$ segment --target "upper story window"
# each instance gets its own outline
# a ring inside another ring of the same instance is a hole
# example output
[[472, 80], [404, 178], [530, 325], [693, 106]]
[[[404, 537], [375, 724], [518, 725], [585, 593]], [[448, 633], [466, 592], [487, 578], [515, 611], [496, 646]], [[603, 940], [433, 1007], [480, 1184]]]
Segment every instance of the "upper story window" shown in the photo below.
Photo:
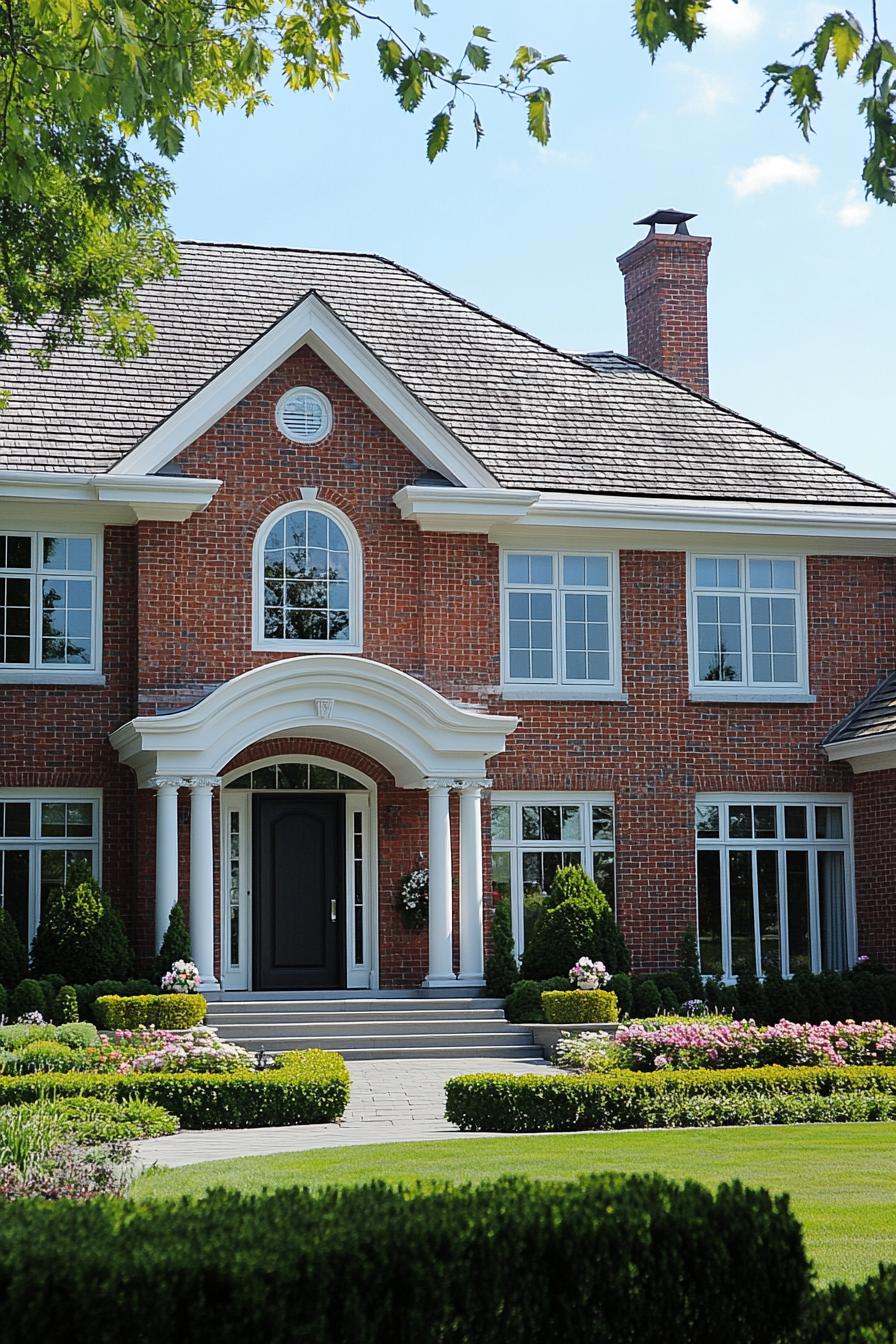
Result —
[[690, 556], [690, 638], [692, 686], [721, 692], [756, 691], [807, 692], [807, 642], [804, 602], [804, 563], [801, 558], [742, 555]]
[[361, 646], [361, 557], [358, 537], [350, 521], [332, 506], [318, 501], [283, 505], [268, 518], [256, 537], [254, 556], [255, 592], [255, 647], [264, 649], [317, 650], [329, 645], [337, 652], [357, 652]]
[[504, 604], [503, 668], [505, 685], [593, 691], [619, 691], [620, 677], [617, 631], [615, 564], [613, 555], [554, 552], [507, 552], [502, 557]]
[[96, 536], [38, 533], [0, 533], [0, 671], [21, 672], [30, 669], [69, 674], [97, 670], [99, 650], [97, 576], [99, 542]]

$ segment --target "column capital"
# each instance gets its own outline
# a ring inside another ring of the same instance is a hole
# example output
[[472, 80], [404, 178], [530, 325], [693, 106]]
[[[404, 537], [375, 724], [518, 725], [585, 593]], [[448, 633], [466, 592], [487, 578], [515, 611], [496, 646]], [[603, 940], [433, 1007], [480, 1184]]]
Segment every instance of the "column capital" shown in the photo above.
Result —
[[431, 778], [424, 778], [423, 787], [431, 794], [448, 793], [456, 787], [456, 781], [452, 778]]
[[188, 781], [182, 777], [176, 776], [168, 776], [156, 775], [149, 778], [147, 782], [147, 786], [159, 790], [169, 788], [179, 789], [187, 785]]
[[210, 792], [215, 788], [220, 786], [222, 782], [221, 777], [210, 775], [196, 776], [186, 778], [183, 782], [187, 786], [194, 792], [201, 792], [206, 790]]
[[484, 777], [479, 778], [461, 778], [456, 781], [456, 788], [461, 794], [481, 793], [491, 788], [493, 782], [490, 778]]

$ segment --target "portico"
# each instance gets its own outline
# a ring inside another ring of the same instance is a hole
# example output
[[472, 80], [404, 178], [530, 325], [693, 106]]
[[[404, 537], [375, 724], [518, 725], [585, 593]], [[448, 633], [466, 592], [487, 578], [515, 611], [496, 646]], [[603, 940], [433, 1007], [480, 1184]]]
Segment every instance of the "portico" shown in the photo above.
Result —
[[[159, 946], [178, 893], [178, 795], [190, 790], [189, 867], [190, 922], [194, 956], [207, 988], [218, 988], [222, 958], [215, 956], [215, 904], [219, 894], [214, 837], [214, 797], [230, 764], [244, 749], [267, 740], [298, 736], [320, 743], [318, 754], [325, 761], [328, 743], [351, 748], [382, 764], [401, 790], [426, 790], [429, 882], [428, 966], [424, 984], [438, 991], [460, 986], [474, 990], [483, 983], [483, 884], [481, 798], [489, 785], [487, 760], [502, 750], [517, 721], [514, 717], [491, 715], [452, 702], [413, 677], [382, 664], [347, 655], [314, 655], [287, 659], [257, 667], [216, 688], [200, 703], [172, 714], [138, 717], [115, 731], [110, 739], [121, 760], [135, 770], [139, 787], [156, 791], [155, 937]], [[322, 921], [331, 919], [347, 956], [351, 941], [347, 885], [323, 886], [297, 856], [316, 853], [314, 840], [301, 841], [286, 812], [282, 818], [283, 843], [294, 846], [281, 876], [282, 927], [292, 917], [295, 902], [319, 901]], [[459, 970], [455, 974], [452, 872], [451, 794], [459, 793]], [[368, 815], [369, 873], [375, 875], [377, 842], [374, 789]], [[313, 910], [295, 925], [293, 943], [319, 927]], [[334, 825], [351, 840], [337, 807]], [[333, 987], [351, 984], [340, 967]], [[265, 844], [256, 818], [254, 846]], [[253, 885], [253, 899], [262, 900], [262, 887]], [[296, 871], [304, 895], [291, 885]], [[335, 791], [360, 799], [350, 788]], [[251, 927], [259, 928], [256, 908]], [[315, 798], [312, 785], [305, 802]]]

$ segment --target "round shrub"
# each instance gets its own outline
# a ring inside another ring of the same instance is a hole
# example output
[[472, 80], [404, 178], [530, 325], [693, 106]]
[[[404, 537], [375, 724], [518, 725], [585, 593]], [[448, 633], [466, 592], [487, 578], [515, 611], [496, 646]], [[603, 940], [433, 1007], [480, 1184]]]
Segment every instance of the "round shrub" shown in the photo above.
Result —
[[170, 970], [174, 962], [180, 960], [189, 962], [193, 960], [191, 940], [182, 904], [178, 900], [172, 908], [169, 917], [168, 925], [155, 962], [157, 983], [161, 982], [161, 977]]
[[47, 898], [32, 950], [33, 968], [41, 975], [56, 973], [73, 982], [92, 982], [107, 977], [123, 979], [129, 971], [132, 957], [121, 916], [112, 907], [110, 899], [95, 879], [86, 860], [71, 864], [65, 885], [51, 892]]
[[31, 978], [21, 980], [10, 996], [10, 1015], [14, 1020], [22, 1017], [30, 1013], [39, 1013], [46, 1018], [47, 1010], [46, 998], [43, 986], [38, 980]]
[[492, 949], [485, 965], [485, 994], [492, 997], [506, 998], [513, 986], [521, 978], [514, 953], [511, 904], [509, 899], [502, 899], [494, 906], [491, 928]]
[[522, 973], [528, 979], [542, 979], [557, 976], [568, 976], [570, 969], [582, 955], [602, 962], [611, 973], [628, 970], [628, 954], [608, 904], [595, 887], [596, 896], [573, 896], [545, 910], [523, 955]]
[[159, 994], [153, 995], [124, 997], [112, 995], [99, 997], [96, 1001], [96, 1009], [102, 1026], [112, 1029], [135, 1029], [142, 1026], [173, 1030], [186, 1029], [199, 1025], [204, 1019], [207, 1009], [207, 1002], [201, 994]]
[[542, 994], [547, 991], [569, 990], [570, 986], [568, 975], [540, 981], [519, 980], [513, 987], [505, 1002], [505, 1016], [508, 1021], [516, 1023], [540, 1023], [545, 1020], [542, 1005]]
[[632, 999], [632, 1012], [637, 1017], [652, 1017], [658, 1013], [662, 1005], [660, 992], [654, 980], [650, 978], [635, 980]]
[[54, 1021], [59, 1025], [78, 1022], [79, 1018], [79, 1013], [77, 995], [73, 986], [64, 984], [59, 990], [55, 999], [53, 1014]]
[[39, 1040], [26, 1045], [21, 1049], [12, 1053], [7, 1064], [7, 1072], [17, 1074], [44, 1073], [68, 1073], [80, 1066], [83, 1057], [70, 1047], [56, 1040]]
[[62, 1043], [76, 1049], [92, 1047], [99, 1044], [99, 1035], [93, 1023], [82, 1021], [76, 1021], [60, 1025], [56, 1030], [55, 1038]]
[[27, 949], [12, 918], [4, 908], [0, 907], [0, 985], [11, 992], [27, 974]]
[[593, 1023], [612, 1023], [618, 1021], [618, 1005], [615, 994], [608, 990], [587, 990], [548, 991], [542, 994], [542, 1007], [546, 1022], [554, 1024]]

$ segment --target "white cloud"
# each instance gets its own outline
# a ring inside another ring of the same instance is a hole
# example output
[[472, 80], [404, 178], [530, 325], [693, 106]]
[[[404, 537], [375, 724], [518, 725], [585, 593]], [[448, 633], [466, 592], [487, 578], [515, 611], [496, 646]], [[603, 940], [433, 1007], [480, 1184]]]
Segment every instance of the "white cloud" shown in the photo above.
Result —
[[783, 155], [767, 155], [757, 157], [748, 167], [731, 170], [726, 181], [736, 196], [745, 197], [765, 192], [786, 184], [812, 185], [818, 180], [819, 169], [805, 159], [798, 159]]
[[730, 42], [739, 42], [751, 40], [763, 25], [765, 16], [762, 10], [751, 0], [713, 0], [713, 4], [706, 14], [704, 21], [709, 34]]
[[681, 111], [685, 113], [710, 116], [715, 114], [722, 105], [734, 102], [734, 95], [730, 81], [719, 75], [688, 64], [678, 63], [674, 70], [686, 79], [688, 92], [681, 105]]
[[836, 214], [837, 221], [843, 228], [854, 228], [863, 226], [869, 221], [873, 208], [870, 202], [864, 199], [858, 188], [854, 186], [850, 188]]

